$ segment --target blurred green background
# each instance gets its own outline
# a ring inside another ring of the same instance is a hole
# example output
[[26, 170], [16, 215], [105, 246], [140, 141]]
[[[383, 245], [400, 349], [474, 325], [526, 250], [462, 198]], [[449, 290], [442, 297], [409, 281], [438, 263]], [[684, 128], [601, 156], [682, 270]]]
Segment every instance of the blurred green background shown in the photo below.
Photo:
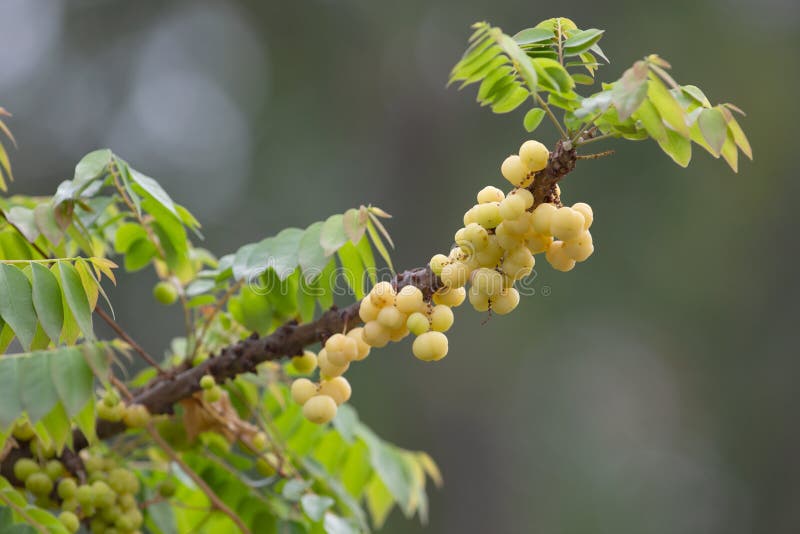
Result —
[[[681, 0], [659, 4], [628, 1], [521, 2], [215, 1], [156, 2], [3, 0], [0, 4], [0, 103], [14, 113], [16, 192], [50, 194], [84, 153], [106, 145], [158, 180], [203, 221], [207, 247], [221, 255], [290, 225], [301, 226], [362, 203], [373, 203], [391, 212], [398, 267], [417, 266], [448, 246], [476, 192], [486, 184], [502, 185], [498, 164], [526, 138], [519, 114], [496, 116], [474, 104], [474, 88], [460, 92], [445, 87], [448, 72], [465, 47], [469, 23], [486, 18], [511, 33], [551, 16], [570, 16], [581, 26], [607, 29], [602, 45], [613, 63], [601, 70], [601, 79], [616, 79], [635, 59], [654, 51], [671, 61], [678, 81], [700, 85], [713, 101], [732, 101], [749, 113], [742, 121], [755, 151], [756, 163], [743, 162], [738, 175], [700, 150], [687, 171], [675, 166], [652, 142], [608, 144], [618, 152], [613, 158], [581, 163], [562, 185], [567, 202], [588, 201], [595, 209], [595, 256], [570, 273], [557, 273], [540, 260], [532, 286], [536, 291], [511, 316], [490, 319], [462, 307], [450, 339], [450, 356], [433, 366], [413, 359], [408, 341], [383, 350], [348, 374], [354, 387], [353, 405], [381, 435], [405, 447], [428, 450], [444, 470], [445, 488], [432, 492], [430, 524], [424, 528], [394, 512], [386, 532], [727, 534], [800, 532], [800, 467], [798, 309], [796, 204], [800, 194], [795, 168], [800, 5], [789, 0]], [[126, 277], [113, 293], [118, 318], [148, 350], [159, 355], [182, 326], [178, 310], [156, 306], [149, 294], [155, 278], [149, 273]], [[552, 145], [555, 132], [545, 124], [535, 136]]]

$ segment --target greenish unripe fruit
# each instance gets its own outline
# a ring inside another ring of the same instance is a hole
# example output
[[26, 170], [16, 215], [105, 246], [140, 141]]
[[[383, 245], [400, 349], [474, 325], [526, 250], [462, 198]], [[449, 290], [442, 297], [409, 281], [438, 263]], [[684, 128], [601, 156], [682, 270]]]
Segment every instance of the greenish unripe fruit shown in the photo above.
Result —
[[202, 389], [207, 390], [212, 389], [216, 384], [215, 378], [209, 375], [204, 375], [200, 381], [200, 385]]
[[126, 426], [130, 428], [141, 428], [147, 425], [150, 419], [150, 413], [144, 405], [138, 404], [133, 404], [128, 406], [124, 410], [123, 421]]
[[262, 432], [258, 432], [260, 433], [255, 434], [252, 440], [252, 444], [254, 448], [258, 451], [262, 451], [262, 450], [266, 449], [268, 443], [267, 436]]
[[162, 497], [166, 498], [170, 498], [174, 496], [177, 490], [177, 485], [173, 479], [169, 478], [161, 482], [158, 488], [159, 494]]
[[409, 316], [407, 323], [408, 328], [411, 333], [418, 336], [430, 330], [430, 322], [428, 318], [424, 313], [416, 312]]
[[75, 497], [77, 489], [77, 484], [75, 480], [71, 478], [66, 478], [59, 481], [57, 492], [60, 498], [65, 500]]
[[58, 517], [59, 522], [71, 533], [76, 533], [80, 526], [80, 522], [77, 516], [73, 512], [69, 511], [63, 511]]
[[29, 441], [35, 436], [35, 432], [34, 428], [29, 421], [25, 421], [16, 423], [13, 429], [12, 434], [14, 438], [20, 441]]
[[88, 485], [82, 485], [77, 488], [75, 496], [77, 500], [83, 508], [89, 506], [93, 506], [95, 501], [95, 493], [92, 487]]
[[14, 476], [19, 480], [24, 483], [30, 475], [40, 472], [40, 467], [34, 460], [27, 458], [23, 458], [16, 461], [13, 468]]
[[47, 462], [44, 468], [44, 472], [55, 482], [57, 480], [62, 476], [64, 472], [64, 468], [63, 464], [59, 461], [54, 459]]
[[166, 305], [171, 305], [178, 299], [178, 292], [172, 283], [161, 281], [154, 286], [153, 293], [154, 298], [160, 303]]
[[222, 396], [222, 391], [220, 387], [216, 386], [209, 389], [203, 391], [203, 397], [205, 401], [211, 403], [216, 402], [220, 400]]
[[53, 489], [53, 481], [45, 473], [37, 472], [38, 473], [33, 473], [28, 476], [25, 481], [25, 486], [28, 491], [37, 496], [48, 496]]
[[304, 374], [311, 374], [317, 366], [317, 357], [315, 353], [307, 350], [303, 354], [292, 358], [292, 366], [297, 373]]

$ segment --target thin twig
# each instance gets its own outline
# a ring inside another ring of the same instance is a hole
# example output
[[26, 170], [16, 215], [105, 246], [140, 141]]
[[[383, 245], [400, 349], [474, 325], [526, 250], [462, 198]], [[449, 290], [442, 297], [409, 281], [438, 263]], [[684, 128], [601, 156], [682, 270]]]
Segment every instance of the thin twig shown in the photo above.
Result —
[[119, 337], [123, 339], [134, 351], [140, 355], [142, 359], [157, 370], [159, 374], [166, 374], [165, 370], [117, 323], [99, 306], [95, 308], [95, 313], [103, 319]]
[[581, 160], [586, 160], [597, 159], [613, 155], [616, 152], [613, 150], [607, 150], [602, 152], [585, 155], [580, 155], [576, 156], [576, 159]]
[[242, 285], [245, 280], [240, 280], [229, 288], [215, 304], [213, 310], [206, 319], [200, 330], [200, 332], [196, 339], [193, 349], [189, 355], [187, 356], [186, 363], [190, 363], [195, 357], [202, 345], [206, 334], [216, 316], [228, 300]]
[[557, 37], [557, 48], [559, 63], [563, 66], [564, 62], [562, 36], [563, 36], [562, 31], [560, 18], [556, 19]]
[[210, 486], [185, 463], [180, 457], [158, 433], [151, 422], [145, 428], [159, 447], [169, 456], [171, 460], [180, 466], [181, 468], [206, 495], [212, 503], [213, 507], [228, 516], [239, 528], [243, 534], [251, 534], [251, 532], [238, 515], [229, 508], [216, 494]]
[[581, 146], [599, 141], [617, 137], [616, 134], [611, 133], [605, 134], [578, 142], [575, 146]]
[[567, 140], [568, 136], [566, 132], [561, 125], [557, 118], [552, 111], [549, 106], [541, 97], [537, 92], [535, 98], [537, 102], [545, 111], [550, 119], [556, 127], [560, 133], [562, 139]]

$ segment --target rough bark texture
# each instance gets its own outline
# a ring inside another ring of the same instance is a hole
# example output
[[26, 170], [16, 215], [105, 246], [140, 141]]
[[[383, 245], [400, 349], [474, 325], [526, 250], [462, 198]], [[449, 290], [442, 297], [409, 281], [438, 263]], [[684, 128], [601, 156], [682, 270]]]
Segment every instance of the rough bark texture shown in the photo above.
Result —
[[[352, 305], [342, 309], [334, 307], [324, 313], [313, 322], [302, 324], [292, 321], [285, 324], [269, 335], [261, 337], [255, 334], [223, 349], [197, 366], [189, 368], [183, 367], [155, 377], [145, 386], [133, 392], [134, 402], [146, 406], [152, 415], [172, 413], [175, 404], [201, 390], [200, 381], [205, 374], [212, 375], [219, 384], [242, 374], [255, 371], [256, 366], [261, 363], [301, 354], [305, 347], [323, 341], [335, 333], [355, 327], [362, 323], [358, 314], [359, 302]], [[548, 166], [537, 174], [529, 188], [534, 195], [534, 206], [547, 202], [561, 205], [555, 186], [561, 178], [574, 169], [577, 155], [574, 148], [559, 141], [550, 156]], [[392, 284], [398, 290], [407, 285], [417, 286], [427, 299], [442, 286], [441, 280], [426, 266], [405, 271], [394, 277]], [[13, 449], [0, 464], [0, 473], [13, 481], [13, 462], [22, 457], [31, 457], [31, 452], [24, 443], [21, 448]], [[97, 432], [99, 439], [106, 439], [125, 431], [123, 423], [112, 423], [98, 419]], [[82, 470], [80, 456], [69, 450], [62, 457], [70, 471], [77, 472]], [[78, 451], [88, 446], [88, 440], [77, 428], [73, 434], [74, 450]]]

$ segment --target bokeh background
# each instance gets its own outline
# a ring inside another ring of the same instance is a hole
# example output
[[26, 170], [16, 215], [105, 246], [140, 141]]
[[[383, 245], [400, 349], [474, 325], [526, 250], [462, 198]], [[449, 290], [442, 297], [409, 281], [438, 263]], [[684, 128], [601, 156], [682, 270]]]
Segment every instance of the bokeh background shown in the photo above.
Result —
[[[351, 372], [359, 414], [383, 436], [406, 447], [428, 450], [444, 470], [445, 488], [432, 492], [431, 522], [425, 528], [394, 511], [386, 532], [723, 534], [800, 532], [800, 380], [797, 200], [800, 196], [796, 170], [800, 37], [800, 4], [789, 0], [576, 1], [565, 3], [506, 1], [207, 1], [1, 0], [0, 5], [0, 104], [16, 114], [10, 122], [20, 146], [12, 155], [18, 192], [50, 194], [84, 153], [106, 145], [158, 180], [203, 221], [207, 247], [221, 255], [290, 225], [301, 226], [362, 203], [374, 203], [395, 215], [389, 226], [397, 242], [396, 265], [415, 267], [448, 245], [476, 191], [488, 183], [501, 185], [498, 164], [526, 138], [519, 114], [496, 116], [474, 104], [474, 89], [445, 88], [448, 71], [464, 49], [469, 23], [486, 18], [512, 33], [550, 16], [570, 16], [581, 26], [608, 29], [602, 45], [613, 62], [600, 75], [613, 80], [637, 58], [655, 51], [672, 62], [677, 80], [702, 86], [713, 101], [733, 101], [749, 113], [742, 121], [755, 150], [755, 163], [743, 162], [738, 175], [700, 150], [687, 171], [675, 166], [652, 142], [608, 144], [618, 151], [614, 158], [582, 163], [563, 185], [566, 201], [587, 201], [594, 207], [596, 255], [568, 275], [539, 262], [531, 296], [512, 315], [490, 320], [464, 307], [457, 315], [448, 358], [435, 366], [416, 361], [405, 343], [384, 350]], [[182, 324], [178, 311], [153, 304], [150, 273], [126, 277], [113, 294], [119, 319], [148, 350], [159, 355]], [[555, 132], [545, 124], [536, 136], [551, 145]]]

